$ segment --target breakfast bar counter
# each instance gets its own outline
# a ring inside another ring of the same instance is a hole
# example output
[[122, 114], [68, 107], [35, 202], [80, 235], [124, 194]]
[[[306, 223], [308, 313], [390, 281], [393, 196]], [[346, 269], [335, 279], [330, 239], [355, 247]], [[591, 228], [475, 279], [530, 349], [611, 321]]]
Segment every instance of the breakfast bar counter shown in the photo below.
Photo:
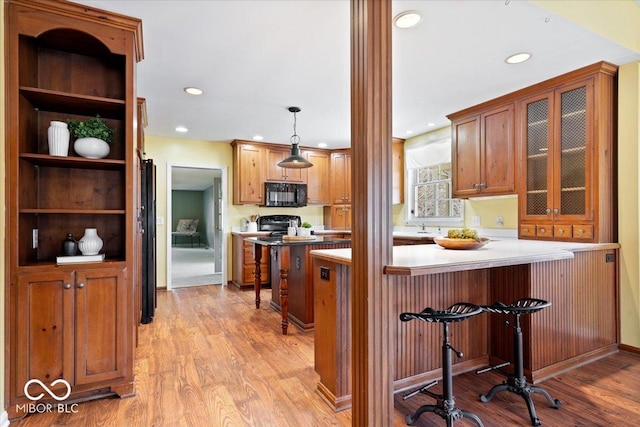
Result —
[[[421, 322], [401, 322], [398, 315], [403, 312], [419, 312], [425, 308], [444, 309], [459, 301], [488, 305], [500, 301], [508, 304], [525, 297], [545, 299], [553, 304], [542, 312], [524, 318], [524, 369], [529, 380], [535, 383], [616, 351], [619, 343], [618, 288], [618, 243], [595, 244], [523, 240], [501, 238], [489, 241], [486, 246], [473, 250], [449, 250], [433, 244], [393, 247], [393, 262], [384, 269], [393, 287], [386, 324], [395, 340], [394, 348], [389, 350], [394, 371], [394, 389], [397, 393], [441, 377], [439, 331]], [[336, 411], [351, 407], [351, 249], [312, 250], [315, 312], [315, 369], [321, 378], [317, 389]], [[453, 369], [454, 374], [466, 372], [505, 361], [511, 361], [513, 344], [512, 332], [498, 316], [486, 313], [452, 326], [452, 344], [464, 353], [464, 357], [456, 360]]]

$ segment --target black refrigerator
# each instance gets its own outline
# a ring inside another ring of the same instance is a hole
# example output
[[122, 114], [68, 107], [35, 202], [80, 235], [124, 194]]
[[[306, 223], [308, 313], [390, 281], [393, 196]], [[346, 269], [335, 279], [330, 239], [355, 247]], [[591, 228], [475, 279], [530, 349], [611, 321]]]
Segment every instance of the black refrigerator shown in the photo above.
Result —
[[142, 253], [141, 312], [141, 324], [149, 324], [153, 319], [154, 313], [156, 306], [156, 204], [155, 183], [156, 169], [152, 159], [142, 160], [141, 171], [141, 209], [142, 243], [141, 247]]

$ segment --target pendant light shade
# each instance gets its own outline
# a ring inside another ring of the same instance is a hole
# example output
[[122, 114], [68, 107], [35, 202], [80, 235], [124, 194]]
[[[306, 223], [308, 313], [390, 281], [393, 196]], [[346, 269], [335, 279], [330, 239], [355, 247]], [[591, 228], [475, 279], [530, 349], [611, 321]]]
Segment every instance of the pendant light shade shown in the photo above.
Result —
[[293, 128], [294, 132], [291, 138], [291, 142], [292, 144], [291, 149], [290, 156], [286, 158], [282, 161], [277, 164], [279, 167], [288, 168], [299, 169], [312, 167], [314, 165], [301, 156], [299, 146], [300, 138], [296, 132], [296, 114], [302, 110], [297, 107], [289, 107], [288, 110], [294, 114], [294, 124]]

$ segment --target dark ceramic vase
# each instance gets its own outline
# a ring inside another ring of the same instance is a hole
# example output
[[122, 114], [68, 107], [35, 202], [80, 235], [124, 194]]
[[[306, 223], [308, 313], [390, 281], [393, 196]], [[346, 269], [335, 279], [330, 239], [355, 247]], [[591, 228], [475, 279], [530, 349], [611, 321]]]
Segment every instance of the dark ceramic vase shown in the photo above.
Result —
[[63, 255], [66, 256], [73, 256], [77, 254], [78, 247], [78, 243], [74, 240], [73, 235], [69, 233], [63, 243]]

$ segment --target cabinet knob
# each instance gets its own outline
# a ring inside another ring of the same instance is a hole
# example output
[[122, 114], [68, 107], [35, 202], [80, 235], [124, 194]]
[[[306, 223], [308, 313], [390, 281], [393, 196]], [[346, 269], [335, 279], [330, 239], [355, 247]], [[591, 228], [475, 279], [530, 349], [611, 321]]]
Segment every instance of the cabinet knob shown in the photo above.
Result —
[[70, 289], [71, 288], [71, 284], [68, 283], [63, 286], [65, 290], [66, 289]]
[[540, 231], [542, 233], [546, 233], [546, 229], [545, 228], [541, 228]]
[[474, 183], [473, 185], [473, 189], [477, 189], [479, 185], [480, 184]]
[[550, 214], [551, 211], [548, 207], [546, 210], [546, 214]]
[[479, 186], [481, 188], [486, 188], [486, 184], [484, 183], [480, 183]]
[[558, 214], [559, 212], [559, 210], [560, 209], [556, 208], [553, 210], [554, 214]]
[[85, 284], [81, 282], [81, 284], [80, 282], [77, 286], [77, 288], [82, 289], [80, 288], [84, 288]]
[[524, 229], [525, 233], [529, 233], [530, 230], [527, 228]]
[[584, 229], [579, 229], [578, 232], [580, 234], [584, 234]]
[[558, 232], [559, 234], [563, 234], [564, 233], [564, 229], [559, 229]]

